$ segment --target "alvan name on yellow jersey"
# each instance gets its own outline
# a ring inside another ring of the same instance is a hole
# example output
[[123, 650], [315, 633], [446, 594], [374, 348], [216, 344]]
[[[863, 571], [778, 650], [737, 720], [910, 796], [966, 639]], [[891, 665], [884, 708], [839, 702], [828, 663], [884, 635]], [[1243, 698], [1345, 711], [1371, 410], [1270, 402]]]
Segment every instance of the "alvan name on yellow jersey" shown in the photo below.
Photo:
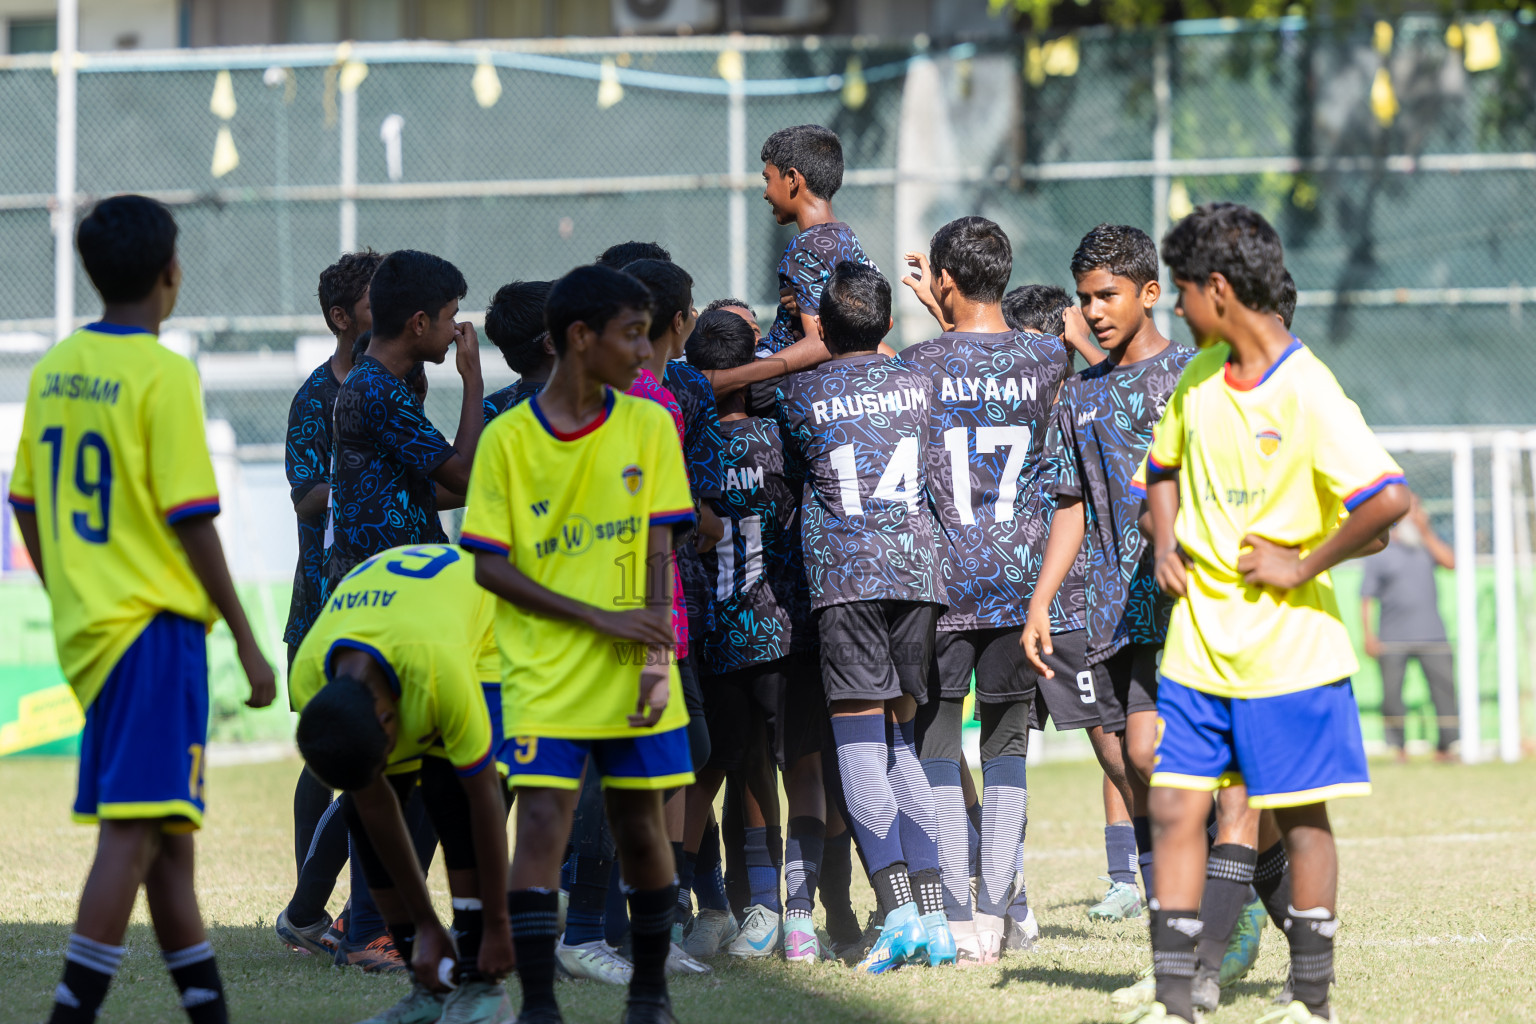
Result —
[[397, 740], [386, 771], [393, 774], [413, 770], [423, 755], [447, 758], [462, 775], [474, 774], [488, 763], [494, 746], [482, 685], [483, 654], [492, 642], [495, 607], [494, 597], [475, 582], [472, 558], [450, 545], [420, 545], [391, 548], [359, 564], [336, 586], [298, 650], [289, 680], [294, 707], [301, 710], [328, 681], [336, 652], [346, 649], [365, 651], [381, 666], [399, 698]]

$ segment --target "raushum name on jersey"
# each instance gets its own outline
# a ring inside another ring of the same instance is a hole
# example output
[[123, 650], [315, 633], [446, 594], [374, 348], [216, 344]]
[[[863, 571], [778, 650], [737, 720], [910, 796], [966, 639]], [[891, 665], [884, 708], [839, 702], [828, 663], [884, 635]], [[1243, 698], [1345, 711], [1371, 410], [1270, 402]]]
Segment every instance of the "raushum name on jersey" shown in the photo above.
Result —
[[834, 420], [860, 417], [883, 412], [900, 412], [927, 408], [927, 396], [922, 388], [909, 387], [875, 392], [834, 397], [828, 400], [819, 400], [811, 403], [812, 413], [818, 425]]

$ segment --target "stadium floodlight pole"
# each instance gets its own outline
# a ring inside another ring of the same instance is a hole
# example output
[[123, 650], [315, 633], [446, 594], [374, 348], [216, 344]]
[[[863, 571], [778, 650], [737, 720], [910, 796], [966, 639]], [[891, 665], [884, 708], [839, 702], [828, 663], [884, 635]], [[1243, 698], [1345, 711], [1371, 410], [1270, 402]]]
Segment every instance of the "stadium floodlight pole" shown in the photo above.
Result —
[[1479, 668], [1478, 589], [1476, 575], [1476, 538], [1473, 442], [1469, 433], [1455, 435], [1452, 474], [1454, 536], [1453, 543], [1456, 563], [1458, 714], [1460, 722], [1461, 760], [1471, 765], [1481, 760], [1480, 687]]
[[55, 251], [54, 341], [61, 340], [73, 331], [75, 313], [73, 235], [76, 205], [77, 138], [76, 59], [78, 36], [78, 0], [58, 0], [57, 31], [56, 191], [53, 218]]
[[1516, 609], [1516, 572], [1514, 550], [1513, 491], [1511, 464], [1518, 450], [1519, 436], [1511, 431], [1500, 431], [1493, 436], [1491, 451], [1491, 486], [1492, 494], [1497, 666], [1499, 713], [1499, 748], [1501, 761], [1514, 762], [1521, 759], [1518, 670], [1518, 631]]

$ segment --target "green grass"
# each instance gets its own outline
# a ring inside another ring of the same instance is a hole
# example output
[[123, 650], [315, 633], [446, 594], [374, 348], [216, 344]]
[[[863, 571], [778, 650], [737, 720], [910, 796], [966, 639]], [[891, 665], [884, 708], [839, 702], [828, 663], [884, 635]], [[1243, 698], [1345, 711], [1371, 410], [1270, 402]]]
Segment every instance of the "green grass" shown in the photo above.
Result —
[[[1529, 1021], [1536, 1013], [1536, 830], [1531, 811], [1536, 772], [1529, 766], [1378, 765], [1375, 797], [1333, 805], [1342, 865], [1337, 1005], [1344, 1022]], [[1084, 910], [1102, 890], [1103, 857], [1098, 774], [1091, 764], [1060, 764], [1033, 769], [1027, 874], [1043, 937], [1035, 952], [1007, 957], [999, 967], [962, 971], [909, 969], [881, 978], [861, 978], [840, 967], [718, 963], [714, 978], [681, 980], [672, 988], [678, 1016], [685, 1022], [745, 1021], [1038, 1022], [1109, 1021], [1107, 993], [1128, 982], [1149, 958], [1143, 924], [1100, 925], [1087, 922]], [[279, 946], [270, 927], [292, 884], [291, 795], [295, 762], [210, 770], [210, 815], [199, 841], [199, 892], [237, 1022], [301, 1024], [357, 1021], [399, 997], [405, 982], [330, 968]], [[0, 1022], [44, 1021], [94, 840], [92, 832], [67, 820], [75, 769], [68, 760], [0, 760]], [[105, 1024], [159, 1024], [181, 1019], [140, 900], [127, 941], [130, 953], [100, 1017]], [[1210, 1020], [1217, 1023], [1252, 1021], [1263, 1011], [1286, 970], [1285, 944], [1267, 927], [1259, 963]], [[614, 1021], [622, 993], [587, 983], [560, 986], [568, 1022]], [[871, 893], [859, 882], [855, 902], [870, 907]], [[440, 875], [434, 874], [434, 892], [445, 901]]]

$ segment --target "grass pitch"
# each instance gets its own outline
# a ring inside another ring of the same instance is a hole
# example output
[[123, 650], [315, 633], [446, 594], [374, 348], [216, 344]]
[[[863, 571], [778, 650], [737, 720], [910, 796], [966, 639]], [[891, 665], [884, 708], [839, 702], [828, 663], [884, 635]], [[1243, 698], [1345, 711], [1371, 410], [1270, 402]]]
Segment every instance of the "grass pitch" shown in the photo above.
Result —
[[[1529, 763], [1510, 766], [1375, 765], [1376, 796], [1333, 805], [1342, 865], [1336, 1008], [1346, 1022], [1530, 1021], [1536, 1013], [1536, 826], [1532, 793], [1536, 772]], [[1043, 937], [1034, 952], [1006, 957], [998, 967], [966, 970], [906, 969], [885, 977], [861, 978], [836, 965], [794, 969], [783, 963], [717, 961], [714, 977], [673, 982], [677, 1015], [683, 1022], [1080, 1022], [1109, 1020], [1107, 993], [1129, 982], [1149, 959], [1144, 923], [1095, 924], [1084, 910], [1101, 892], [1104, 867], [1098, 772], [1093, 764], [1057, 764], [1032, 769], [1027, 878]], [[405, 991], [404, 980], [333, 968], [282, 948], [270, 928], [294, 881], [290, 799], [297, 761], [210, 770], [208, 828], [200, 835], [198, 889], [236, 1021], [269, 1024], [347, 1024], [377, 1012]], [[93, 847], [93, 832], [68, 820], [75, 768], [68, 760], [0, 760], [0, 1022], [44, 1021]], [[127, 941], [129, 952], [100, 1018], [106, 1024], [169, 1024], [182, 1019], [140, 898]], [[1249, 977], [1232, 987], [1212, 1024], [1252, 1021], [1264, 1012], [1286, 969], [1285, 943], [1267, 926], [1259, 962]], [[592, 983], [561, 983], [560, 997], [570, 1023], [617, 1020], [622, 992]], [[868, 887], [856, 881], [856, 906], [873, 906]], [[434, 894], [446, 906], [442, 876], [434, 870]], [[331, 909], [345, 901], [345, 876]]]

